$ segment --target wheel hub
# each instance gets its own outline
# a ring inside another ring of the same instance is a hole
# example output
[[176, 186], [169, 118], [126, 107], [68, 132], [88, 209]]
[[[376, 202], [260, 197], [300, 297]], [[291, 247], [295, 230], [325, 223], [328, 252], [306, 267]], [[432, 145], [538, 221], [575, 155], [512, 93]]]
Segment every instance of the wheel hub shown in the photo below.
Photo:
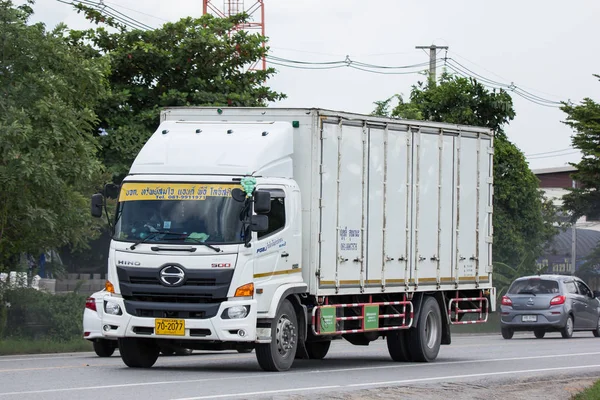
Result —
[[287, 356], [294, 347], [296, 342], [297, 336], [296, 330], [294, 325], [289, 319], [286, 315], [282, 315], [277, 324], [276, 333], [276, 339], [277, 349], [280, 355], [284, 357]]

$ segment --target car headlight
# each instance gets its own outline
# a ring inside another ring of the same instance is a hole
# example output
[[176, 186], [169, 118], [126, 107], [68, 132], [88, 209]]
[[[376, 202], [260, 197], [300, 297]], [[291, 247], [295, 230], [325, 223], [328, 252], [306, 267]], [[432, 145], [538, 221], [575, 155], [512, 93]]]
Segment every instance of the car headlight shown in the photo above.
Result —
[[224, 312], [223, 311], [222, 318], [227, 319], [242, 319], [246, 317], [248, 315], [249, 311], [249, 306], [235, 306], [227, 308]]
[[105, 301], [104, 308], [106, 313], [112, 315], [121, 315], [122, 313], [120, 306], [116, 303], [109, 301]]

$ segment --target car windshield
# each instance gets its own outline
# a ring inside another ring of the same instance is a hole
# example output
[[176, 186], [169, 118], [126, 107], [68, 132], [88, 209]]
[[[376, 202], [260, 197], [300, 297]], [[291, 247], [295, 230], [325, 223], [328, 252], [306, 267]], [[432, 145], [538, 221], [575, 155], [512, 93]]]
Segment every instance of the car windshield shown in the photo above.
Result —
[[226, 184], [177, 184], [126, 182], [122, 186], [117, 207], [113, 239], [121, 241], [134, 242], [140, 241], [156, 243], [192, 243], [234, 244], [243, 242], [243, 228], [241, 216], [244, 205], [231, 197], [231, 190], [240, 185]]
[[539, 294], [558, 293], [559, 289], [558, 282], [554, 280], [535, 278], [527, 279], [518, 280], [513, 283], [508, 291], [509, 294]]

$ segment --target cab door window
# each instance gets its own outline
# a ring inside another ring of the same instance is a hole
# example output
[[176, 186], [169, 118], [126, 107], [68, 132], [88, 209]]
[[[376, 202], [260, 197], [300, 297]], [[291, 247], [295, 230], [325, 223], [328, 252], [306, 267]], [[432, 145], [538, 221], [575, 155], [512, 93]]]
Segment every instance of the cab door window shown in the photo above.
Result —
[[271, 211], [267, 214], [268, 218], [268, 230], [264, 232], [258, 232], [258, 240], [272, 235], [277, 232], [281, 231], [285, 226], [286, 221], [285, 202], [285, 196], [283, 190], [271, 190]]

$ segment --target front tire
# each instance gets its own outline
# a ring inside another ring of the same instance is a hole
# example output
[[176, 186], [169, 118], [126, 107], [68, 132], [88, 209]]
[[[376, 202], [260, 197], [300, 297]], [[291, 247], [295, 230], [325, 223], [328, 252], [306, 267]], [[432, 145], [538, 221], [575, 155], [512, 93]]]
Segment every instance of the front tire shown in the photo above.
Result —
[[93, 347], [96, 354], [100, 357], [109, 357], [113, 355], [115, 350], [115, 346], [111, 341], [104, 339], [98, 339], [93, 342]]
[[423, 302], [417, 327], [408, 330], [409, 340], [409, 350], [412, 360], [420, 362], [429, 362], [434, 361], [438, 354], [440, 349], [442, 332], [442, 321], [440, 309], [438, 303], [435, 298], [428, 296]]
[[597, 324], [596, 329], [592, 331], [594, 337], [600, 337], [600, 319], [599, 317]]
[[570, 314], [569, 316], [565, 325], [565, 326], [560, 332], [563, 338], [568, 339], [572, 337], [574, 329], [574, 323], [573, 318]]
[[153, 366], [158, 358], [160, 349], [156, 342], [151, 339], [125, 338], [119, 338], [118, 340], [119, 350], [123, 361], [128, 367], [135, 368], [149, 368]]
[[298, 325], [296, 313], [293, 306], [290, 301], [286, 299], [281, 303], [275, 317], [271, 323], [271, 343], [256, 344], [256, 354], [257, 360], [261, 368], [266, 371], [284, 371], [289, 370], [294, 360], [298, 344]]
[[310, 342], [305, 342], [306, 349], [310, 359], [317, 359], [319, 360], [324, 358], [327, 354], [330, 348], [331, 343], [330, 339], [326, 341]]

